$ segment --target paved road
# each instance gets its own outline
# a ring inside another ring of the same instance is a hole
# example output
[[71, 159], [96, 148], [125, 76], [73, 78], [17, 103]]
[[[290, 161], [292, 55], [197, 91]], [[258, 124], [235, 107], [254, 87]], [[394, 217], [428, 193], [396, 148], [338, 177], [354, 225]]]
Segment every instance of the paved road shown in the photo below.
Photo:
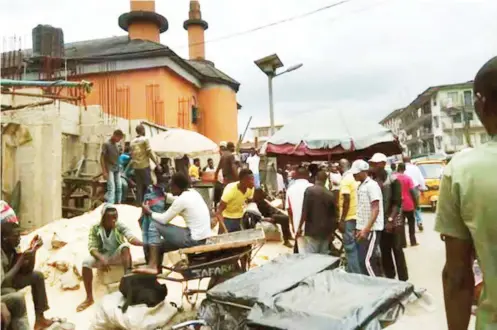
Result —
[[[415, 247], [409, 247], [405, 250], [409, 273], [409, 281], [419, 288], [425, 288], [432, 296], [435, 309], [432, 313], [421, 312], [416, 315], [407, 315], [394, 325], [388, 328], [392, 330], [401, 329], [405, 330], [416, 329], [423, 329], [427, 330], [436, 329], [447, 329], [445, 317], [441, 277], [441, 273], [445, 262], [445, 251], [443, 242], [440, 239], [440, 235], [433, 230], [434, 226], [435, 214], [427, 211], [423, 213], [425, 231], [416, 234], [420, 245]], [[473, 321], [469, 329], [474, 329]]]

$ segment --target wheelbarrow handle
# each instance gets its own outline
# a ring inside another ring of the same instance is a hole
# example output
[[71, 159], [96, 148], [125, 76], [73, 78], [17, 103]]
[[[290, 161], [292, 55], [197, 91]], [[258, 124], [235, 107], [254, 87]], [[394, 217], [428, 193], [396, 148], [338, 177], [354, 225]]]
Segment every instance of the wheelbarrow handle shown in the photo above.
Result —
[[175, 325], [170, 328], [173, 330], [179, 330], [185, 328], [189, 326], [193, 326], [197, 325], [198, 326], [207, 326], [207, 323], [203, 320], [191, 320], [193, 321], [188, 321]]

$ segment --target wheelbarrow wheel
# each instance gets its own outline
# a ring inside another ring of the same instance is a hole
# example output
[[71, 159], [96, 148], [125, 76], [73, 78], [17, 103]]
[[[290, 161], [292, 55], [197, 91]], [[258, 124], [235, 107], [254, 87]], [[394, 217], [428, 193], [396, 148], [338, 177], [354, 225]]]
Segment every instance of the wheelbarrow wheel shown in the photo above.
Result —
[[234, 271], [228, 274], [220, 276], [217, 276], [211, 277], [208, 285], [207, 290], [209, 290], [217, 285], [218, 285], [230, 279], [243, 273], [243, 272], [238, 266], [237, 270]]
[[189, 290], [189, 288], [188, 281], [184, 282], [183, 295], [186, 299], [189, 304], [191, 305], [192, 309], [195, 308], [196, 305], [198, 300], [199, 294], [198, 290], [200, 289], [201, 280], [198, 280], [198, 285], [197, 290], [193, 291], [193, 292]]

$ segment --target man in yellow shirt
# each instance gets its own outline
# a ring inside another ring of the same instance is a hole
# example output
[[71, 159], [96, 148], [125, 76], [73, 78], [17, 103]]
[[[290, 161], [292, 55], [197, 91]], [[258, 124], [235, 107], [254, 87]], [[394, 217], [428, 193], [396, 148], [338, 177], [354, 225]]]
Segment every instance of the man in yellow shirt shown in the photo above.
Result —
[[224, 189], [219, 206], [217, 211], [216, 216], [220, 224], [220, 228], [225, 232], [233, 232], [241, 230], [241, 223], [244, 212], [244, 207], [247, 201], [251, 200], [253, 198], [254, 190], [254, 177], [252, 171], [248, 169], [242, 169], [239, 174], [239, 181], [228, 184]]
[[200, 160], [199, 158], [195, 158], [193, 163], [189, 168], [189, 177], [190, 177], [192, 181], [199, 181], [200, 179]]
[[353, 174], [349, 173], [350, 167], [349, 160], [343, 159], [340, 162], [340, 170], [342, 173], [342, 179], [340, 183], [339, 198], [339, 226], [340, 230], [343, 234], [343, 242], [347, 260], [347, 272], [360, 274], [362, 273], [358, 256], [358, 247], [355, 240], [357, 204], [357, 188], [359, 184], [354, 178]]

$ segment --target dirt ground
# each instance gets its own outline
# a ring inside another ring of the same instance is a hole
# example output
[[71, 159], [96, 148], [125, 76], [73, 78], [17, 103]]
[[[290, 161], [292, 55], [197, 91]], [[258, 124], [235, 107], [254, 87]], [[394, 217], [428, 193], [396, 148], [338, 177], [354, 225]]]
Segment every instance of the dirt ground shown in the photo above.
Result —
[[[408, 247], [405, 251], [408, 264], [410, 280], [416, 287], [427, 289], [433, 299], [434, 311], [419, 313], [415, 315], [405, 315], [395, 324], [387, 329], [400, 329], [408, 330], [413, 329], [446, 329], [441, 278], [441, 273], [445, 259], [443, 243], [440, 239], [438, 234], [433, 230], [434, 222], [434, 214], [426, 211], [423, 215], [425, 226], [425, 231], [417, 234], [420, 245], [416, 247]], [[94, 306], [81, 313], [75, 313], [76, 306], [84, 299], [84, 290], [81, 286], [79, 290], [62, 292], [48, 287], [48, 296], [51, 303], [51, 309], [46, 315], [66, 318], [71, 322], [76, 324], [76, 330], [87, 330], [94, 313]], [[260, 265], [282, 253], [290, 253], [290, 250], [277, 243], [267, 243], [261, 250], [253, 263]], [[181, 291], [181, 285], [176, 283], [168, 283], [168, 300], [176, 303], [180, 303]], [[31, 295], [27, 292], [26, 297], [31, 325], [34, 319]], [[200, 286], [206, 286], [208, 282], [204, 281]], [[470, 328], [474, 330], [474, 319]], [[184, 307], [188, 310], [188, 305], [185, 301]], [[198, 285], [192, 282], [193, 286]]]

